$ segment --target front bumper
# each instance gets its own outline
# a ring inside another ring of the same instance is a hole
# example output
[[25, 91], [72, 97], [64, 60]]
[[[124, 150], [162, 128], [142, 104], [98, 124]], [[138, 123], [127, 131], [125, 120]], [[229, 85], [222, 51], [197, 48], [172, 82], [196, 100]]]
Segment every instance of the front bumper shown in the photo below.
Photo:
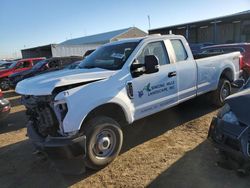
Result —
[[250, 160], [250, 130], [249, 126], [240, 124], [240, 125], [231, 124], [224, 121], [218, 118], [213, 118], [212, 122], [211, 123], [208, 135], [208, 138], [212, 141], [216, 148], [227, 153], [232, 156], [235, 157], [245, 160]]
[[49, 136], [45, 138], [41, 137], [36, 131], [34, 127], [32, 122], [30, 121], [27, 126], [27, 134], [29, 138], [38, 150], [41, 150], [47, 153], [50, 158], [63, 159], [76, 157], [80, 155], [85, 155], [86, 153], [86, 136], [84, 135], [76, 137], [53, 137]]
[[10, 77], [9, 78], [9, 84], [11, 88], [11, 89], [15, 89], [18, 82], [22, 81], [24, 79], [17, 79]]

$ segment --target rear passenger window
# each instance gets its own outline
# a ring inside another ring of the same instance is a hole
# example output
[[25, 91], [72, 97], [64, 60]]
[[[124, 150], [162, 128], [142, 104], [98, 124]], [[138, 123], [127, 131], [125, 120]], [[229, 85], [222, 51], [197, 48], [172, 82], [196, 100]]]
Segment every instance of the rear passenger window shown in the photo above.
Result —
[[176, 62], [182, 61], [187, 59], [188, 57], [187, 53], [181, 41], [182, 40], [173, 39], [175, 40], [171, 40], [172, 46], [173, 46], [176, 57]]
[[150, 55], [154, 55], [158, 58], [159, 62], [159, 65], [163, 65], [168, 64], [170, 63], [166, 49], [163, 43], [164, 42], [153, 42], [148, 44], [144, 47], [140, 54], [137, 58], [140, 63], [143, 64], [144, 64], [144, 62], [145, 56]]

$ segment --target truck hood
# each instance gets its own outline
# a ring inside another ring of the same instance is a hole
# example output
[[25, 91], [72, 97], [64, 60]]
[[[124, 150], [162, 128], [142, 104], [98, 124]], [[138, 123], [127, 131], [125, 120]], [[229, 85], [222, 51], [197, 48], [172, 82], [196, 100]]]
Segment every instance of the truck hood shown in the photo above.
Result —
[[111, 76], [117, 72], [115, 71], [110, 71], [102, 69], [96, 68], [92, 69], [82, 69], [62, 70], [48, 73], [26, 79], [18, 83], [16, 87], [16, 92], [23, 95], [34, 95], [38, 96], [45, 95], [50, 95], [55, 88], [59, 87], [64, 86], [81, 83], [96, 81], [98, 80], [107, 78]]
[[250, 126], [250, 118], [249, 114], [250, 102], [250, 88], [243, 90], [239, 92], [228, 97], [225, 102], [228, 103], [232, 111], [233, 111], [240, 122], [249, 126]]

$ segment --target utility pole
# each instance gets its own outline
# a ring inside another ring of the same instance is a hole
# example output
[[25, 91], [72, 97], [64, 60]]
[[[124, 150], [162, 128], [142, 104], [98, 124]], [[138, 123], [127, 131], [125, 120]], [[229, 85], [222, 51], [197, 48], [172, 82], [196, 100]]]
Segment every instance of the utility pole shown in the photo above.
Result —
[[148, 17], [148, 21], [149, 31], [151, 28], [151, 24], [150, 15], [146, 16]]

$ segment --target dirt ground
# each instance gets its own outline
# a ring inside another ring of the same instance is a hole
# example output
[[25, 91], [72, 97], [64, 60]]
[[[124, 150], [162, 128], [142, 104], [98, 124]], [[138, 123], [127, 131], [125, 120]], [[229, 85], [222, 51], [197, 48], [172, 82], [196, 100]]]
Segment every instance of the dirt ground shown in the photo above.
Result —
[[[32, 154], [33, 150], [32, 144], [27, 140], [25, 124], [26, 122], [24, 107], [20, 105], [19, 98], [13, 91], [5, 92], [5, 97], [11, 101], [13, 107], [11, 113], [7, 119], [0, 121], [0, 187], [90, 187], [148, 187], [205, 188], [241, 188], [250, 188], [250, 178], [239, 178], [234, 172], [220, 168], [216, 164], [218, 157], [214, 148], [206, 139], [209, 125], [212, 117], [216, 114], [216, 109], [212, 107], [201, 99], [197, 99], [193, 100], [139, 121], [124, 129], [124, 143], [122, 151], [120, 155], [115, 161], [105, 168], [99, 171], [93, 171], [87, 170], [84, 174], [76, 175], [66, 175], [56, 168], [54, 163], [49, 160], [42, 159]], [[81, 162], [75, 166], [82, 167]]]

